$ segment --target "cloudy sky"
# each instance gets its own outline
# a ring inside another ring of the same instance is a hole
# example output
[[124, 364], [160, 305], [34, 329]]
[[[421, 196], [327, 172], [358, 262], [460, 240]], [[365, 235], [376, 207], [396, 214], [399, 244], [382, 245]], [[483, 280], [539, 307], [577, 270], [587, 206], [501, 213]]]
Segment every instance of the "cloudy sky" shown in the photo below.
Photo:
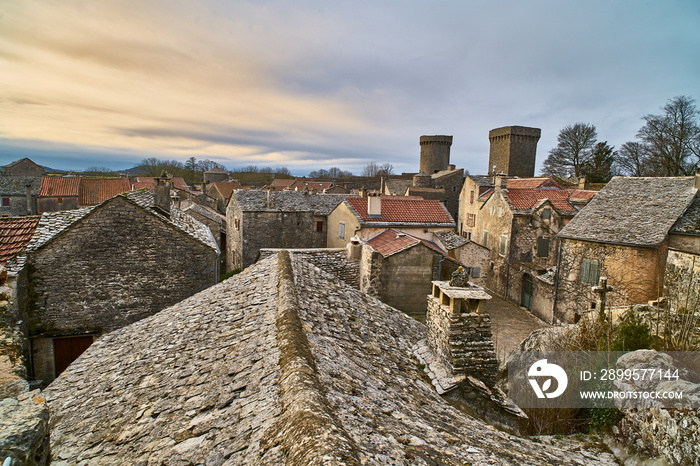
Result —
[[600, 138], [617, 147], [634, 138], [644, 114], [657, 113], [667, 100], [680, 94], [700, 99], [700, 3], [696, 0], [585, 0], [496, 0], [482, 1], [334, 0], [256, 1], [210, 0], [0, 0], [0, 161], [2, 165], [25, 156], [52, 168], [75, 169], [103, 166], [115, 169], [129, 168], [147, 156], [184, 161], [190, 157], [214, 159], [231, 169], [248, 165], [288, 167], [295, 175], [333, 166], [358, 173], [368, 161], [391, 162], [398, 171], [417, 171], [420, 135], [453, 134], [452, 162], [474, 173], [485, 173], [488, 165], [488, 130], [513, 124], [543, 129], [538, 148], [539, 167], [563, 126], [580, 121], [595, 124]]

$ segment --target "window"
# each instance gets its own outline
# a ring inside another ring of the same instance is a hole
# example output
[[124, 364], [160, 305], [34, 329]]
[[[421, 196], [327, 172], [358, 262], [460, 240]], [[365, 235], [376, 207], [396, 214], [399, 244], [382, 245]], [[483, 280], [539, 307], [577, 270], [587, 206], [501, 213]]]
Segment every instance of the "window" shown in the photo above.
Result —
[[475, 225], [475, 214], [467, 214], [467, 226], [470, 227], [474, 227]]
[[316, 231], [319, 232], [323, 232], [324, 230], [324, 222], [322, 221], [317, 221], [316, 224]]
[[236, 216], [234, 219], [234, 226], [236, 230], [240, 230], [240, 222], [238, 218]]
[[2, 205], [3, 207], [10, 206], [10, 198], [8, 197], [3, 197], [2, 200]]
[[551, 209], [547, 208], [546, 208], [542, 210], [542, 219], [547, 220], [549, 220], [551, 217]]
[[482, 244], [483, 246], [488, 247], [488, 233], [487, 231], [483, 231]]
[[499, 254], [505, 257], [507, 246], [508, 237], [505, 235], [501, 235], [500, 239], [500, 243]]
[[473, 204], [474, 202], [475, 192], [473, 189], [470, 193], [470, 203]]
[[57, 199], [57, 203], [60, 204], [64, 203], [63, 202], [63, 198], [62, 197], [58, 197]]
[[495, 211], [494, 206], [490, 206], [489, 209], [489, 214], [493, 216]]
[[480, 278], [480, 267], [471, 267], [470, 273], [470, 277], [475, 278]]
[[499, 206], [498, 209], [498, 216], [500, 217], [504, 216], [503, 215], [504, 210], [502, 206]]
[[548, 257], [549, 255], [549, 247], [550, 239], [546, 237], [542, 237], [537, 239], [537, 257]]
[[597, 284], [599, 277], [598, 260], [582, 259], [581, 266], [581, 283], [591, 284], [593, 285]]
[[345, 224], [344, 222], [340, 222], [339, 225], [339, 238], [344, 239], [345, 239]]

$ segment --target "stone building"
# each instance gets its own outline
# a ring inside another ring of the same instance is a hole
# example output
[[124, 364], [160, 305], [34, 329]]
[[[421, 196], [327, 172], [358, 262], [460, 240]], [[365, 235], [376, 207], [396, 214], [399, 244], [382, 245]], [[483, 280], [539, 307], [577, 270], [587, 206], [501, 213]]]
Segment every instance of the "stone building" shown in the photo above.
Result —
[[218, 249], [210, 231], [203, 225], [174, 207], [170, 208], [169, 196], [162, 196], [166, 202], [146, 189], [118, 195], [92, 208], [43, 214], [38, 227], [26, 251], [27, 292], [28, 296], [27, 309], [32, 350], [31, 370], [35, 378], [47, 382], [53, 380], [87, 347], [98, 337], [148, 316], [216, 283], [218, 276]]
[[34, 176], [0, 176], [0, 214], [15, 216], [18, 215], [32, 215], [37, 213], [36, 199], [42, 182], [42, 178]]
[[260, 248], [327, 248], [328, 214], [346, 197], [342, 195], [318, 194], [293, 191], [280, 191], [236, 190], [231, 197], [226, 213], [227, 227], [227, 263], [227, 271], [246, 268], [257, 260]]
[[575, 447], [566, 451], [556, 446], [523, 439], [494, 428], [446, 403], [425, 380], [411, 349], [427, 333], [423, 324], [347, 285], [302, 259], [279, 253], [258, 262], [240, 274], [144, 320], [102, 338], [44, 391], [52, 416], [51, 448], [53, 456], [69, 464], [85, 463], [274, 465], [295, 464], [416, 464], [583, 465], [614, 464], [611, 455]]
[[78, 176], [46, 176], [42, 179], [40, 188], [37, 198], [37, 208], [39, 213], [70, 210], [93, 206], [97, 205], [121, 193], [131, 191], [132, 185], [127, 178], [85, 178]]
[[461, 264], [432, 242], [395, 229], [388, 229], [366, 241], [362, 252], [361, 279], [361, 289], [380, 298], [385, 303], [396, 308], [421, 321], [425, 321], [426, 309], [426, 297], [431, 291], [432, 280], [448, 279]]
[[352, 237], [356, 237], [367, 240], [379, 234], [388, 228], [393, 228], [423, 239], [431, 241], [433, 233], [443, 231], [454, 231], [454, 220], [441, 202], [434, 200], [425, 200], [400, 196], [381, 196], [377, 194], [362, 198], [347, 198], [334, 209], [328, 217], [328, 247], [345, 247], [350, 241]]
[[227, 180], [229, 176], [227, 170], [223, 169], [224, 168], [215, 167], [203, 173], [203, 183], [208, 184], [218, 182], [223, 182]]
[[28, 158], [23, 158], [2, 167], [2, 172], [0, 176], [35, 177], [43, 177], [45, 173], [45, 169]]
[[[159, 178], [138, 176], [130, 179], [131, 186], [131, 190], [137, 190], [145, 188], [153, 191], [156, 184], [156, 180]], [[182, 191], [191, 192], [187, 184], [182, 177], [171, 177], [170, 180], [172, 189]]]
[[[692, 203], [672, 228], [669, 234], [669, 242], [664, 283], [664, 294], [669, 308], [676, 311], [700, 309], [700, 194], [696, 194]], [[697, 187], [700, 193], [700, 186]]]
[[489, 265], [482, 271], [485, 286], [496, 294], [530, 309], [542, 319], [551, 322], [554, 302], [554, 270], [558, 264], [557, 234], [595, 194], [596, 192], [561, 188], [550, 178], [516, 178], [512, 179], [499, 175], [494, 177], [494, 186], [477, 197], [478, 185], [476, 181], [471, 185], [465, 183], [471, 190], [463, 192], [462, 209], [463, 217], [460, 221], [462, 235], [489, 249]]
[[683, 237], [690, 238], [695, 234], [681, 234], [684, 223], [680, 223], [678, 233], [671, 233], [672, 228], [693, 203], [700, 184], [700, 174], [693, 177], [647, 178], [631, 178], [615, 177], [606, 186], [558, 235], [560, 243], [560, 259], [556, 289], [555, 318], [568, 322], [576, 321], [581, 314], [594, 307], [598, 298], [590, 288], [598, 282], [599, 277], [605, 276], [614, 290], [607, 295], [607, 303], [612, 306], [623, 306], [656, 300], [663, 294], [664, 276], [669, 249], [673, 246], [676, 250], [683, 248]]
[[218, 211], [225, 214], [228, 203], [234, 190], [241, 189], [246, 189], [243, 186], [236, 182], [228, 182], [223, 181], [212, 183], [206, 190], [207, 195], [216, 200], [216, 207]]
[[220, 251], [220, 265], [219, 269], [220, 273], [226, 269], [226, 236], [227, 230], [226, 217], [210, 207], [203, 205], [191, 200], [187, 200], [178, 206], [182, 212], [192, 217], [207, 227], [211, 232]]
[[437, 232], [433, 236], [433, 241], [452, 258], [463, 264], [469, 269], [471, 282], [479, 286], [485, 286], [485, 274], [481, 271], [486, 271], [489, 264], [489, 256], [490, 252], [488, 248], [480, 244], [465, 238], [452, 231]]

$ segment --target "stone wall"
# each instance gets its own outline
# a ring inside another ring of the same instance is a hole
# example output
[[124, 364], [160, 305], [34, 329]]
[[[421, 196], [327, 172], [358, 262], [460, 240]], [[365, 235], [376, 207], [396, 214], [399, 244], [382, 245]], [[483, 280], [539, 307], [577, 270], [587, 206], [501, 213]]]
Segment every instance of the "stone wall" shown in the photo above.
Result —
[[[165, 220], [117, 196], [29, 255], [29, 287], [32, 298], [29, 304], [31, 337], [48, 337], [106, 333], [151, 315], [216, 283], [217, 279], [217, 255], [216, 251], [194, 239]], [[45, 357], [47, 367], [52, 365], [50, 354], [33, 354], [38, 366]], [[34, 376], [47, 381], [53, 379], [54, 374], [50, 372]]]
[[372, 296], [378, 297], [380, 292], [381, 286], [382, 256], [367, 245], [363, 245], [362, 249], [362, 253], [360, 261], [360, 290]]
[[36, 213], [36, 202], [34, 197], [31, 195], [28, 203], [26, 195], [21, 196], [11, 195], [10, 196], [6, 195], [1, 197], [5, 198], [9, 198], [9, 206], [0, 205], [0, 214], [11, 215], [9, 216], [28, 215]]
[[[349, 260], [347, 256], [347, 250], [340, 248], [319, 248], [317, 249], [288, 249], [289, 253], [295, 258], [299, 258], [308, 262], [316, 266], [346, 283], [356, 289], [360, 289], [360, 261]], [[260, 250], [260, 260], [279, 253], [281, 249], [264, 248]]]
[[509, 176], [533, 177], [535, 172], [536, 147], [542, 131], [537, 128], [511, 126], [494, 129], [489, 132], [490, 149], [489, 158], [489, 172], [495, 169], [495, 173], [503, 173]]
[[491, 319], [489, 315], [484, 313], [462, 313], [458, 315], [451, 313], [448, 305], [440, 303], [440, 297], [428, 296], [428, 310], [426, 322], [428, 341], [433, 348], [443, 364], [450, 369], [455, 377], [461, 375], [470, 375], [491, 386], [496, 383], [498, 364], [491, 332]]
[[[312, 212], [263, 212], [249, 211], [242, 213], [240, 209], [232, 208], [227, 213], [227, 220], [228, 230], [227, 239], [230, 248], [231, 260], [227, 262], [227, 268], [233, 267], [234, 259], [233, 254], [237, 254], [242, 269], [256, 262], [261, 248], [325, 248], [327, 244], [325, 230], [320, 232], [316, 231], [316, 222], [318, 217], [314, 216]], [[240, 220], [239, 229], [236, 230], [235, 216]]]
[[693, 309], [697, 310], [700, 309], [700, 256], [677, 251], [669, 250], [666, 265], [664, 285], [664, 294], [671, 309], [676, 310], [684, 309], [688, 310]]
[[577, 313], [590, 309], [592, 304], [597, 301], [597, 296], [591, 289], [592, 284], [581, 282], [581, 267], [582, 259], [598, 260], [598, 276], [606, 276], [614, 290], [607, 295], [607, 303], [611, 306], [622, 306], [645, 303], [657, 299], [662, 293], [660, 284], [666, 258], [666, 247], [664, 243], [658, 248], [646, 248], [561, 239], [561, 253], [554, 317], [565, 322], [573, 322]]
[[433, 179], [434, 188], [444, 188], [445, 192], [444, 197], [441, 199], [456, 223], [459, 213], [459, 208], [460, 196], [464, 182], [464, 174], [463, 169], [459, 169], [453, 172]]
[[37, 213], [62, 211], [69, 210], [74, 210], [80, 208], [77, 195], [72, 197], [39, 197], [36, 199], [37, 209]]
[[16, 398], [7, 398], [0, 401], [0, 450], [0, 458], [5, 462], [7, 458], [11, 458], [10, 466], [28, 465], [33, 466], [41, 466], [49, 464], [50, 456], [49, 429], [49, 411], [44, 398], [36, 391], [22, 394]]

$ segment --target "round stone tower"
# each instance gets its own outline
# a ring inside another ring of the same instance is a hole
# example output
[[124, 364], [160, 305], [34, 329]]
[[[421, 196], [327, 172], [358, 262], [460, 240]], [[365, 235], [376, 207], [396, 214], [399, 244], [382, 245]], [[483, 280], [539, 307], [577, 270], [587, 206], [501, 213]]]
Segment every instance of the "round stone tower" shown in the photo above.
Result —
[[450, 149], [453, 137], [442, 135], [437, 135], [433, 136], [420, 136], [421, 153], [420, 160], [420, 173], [432, 174], [443, 170], [447, 170], [449, 166], [450, 156]]

